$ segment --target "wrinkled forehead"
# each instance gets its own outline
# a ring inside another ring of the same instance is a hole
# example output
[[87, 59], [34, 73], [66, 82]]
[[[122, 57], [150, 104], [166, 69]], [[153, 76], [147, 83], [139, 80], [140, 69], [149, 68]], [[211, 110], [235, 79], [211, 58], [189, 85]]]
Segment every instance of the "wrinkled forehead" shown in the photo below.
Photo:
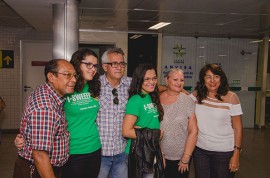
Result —
[[75, 72], [75, 70], [72, 64], [67, 61], [66, 61], [62, 60], [64, 61], [59, 61], [58, 66], [58, 71], [60, 72], [61, 71], [73, 73]]
[[124, 62], [124, 56], [122, 54], [118, 53], [112, 53], [108, 54], [108, 55], [110, 62]]

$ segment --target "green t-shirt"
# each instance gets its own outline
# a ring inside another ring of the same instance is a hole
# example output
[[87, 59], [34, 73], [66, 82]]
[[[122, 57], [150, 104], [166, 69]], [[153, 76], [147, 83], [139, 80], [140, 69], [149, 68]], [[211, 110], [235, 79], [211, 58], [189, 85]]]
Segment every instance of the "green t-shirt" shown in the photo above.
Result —
[[89, 86], [86, 84], [83, 89], [80, 93], [74, 92], [73, 94], [67, 95], [66, 100], [64, 105], [64, 109], [66, 113], [66, 119], [68, 123], [68, 130], [70, 133], [70, 154], [82, 154], [91, 153], [101, 148], [101, 144], [98, 130], [97, 126], [96, 121], [97, 114], [100, 106], [98, 100], [95, 98], [91, 97], [91, 95], [88, 91]]
[[[156, 129], [160, 129], [160, 123], [158, 118], [159, 116], [158, 110], [157, 109], [152, 102], [150, 95], [147, 94], [143, 99], [140, 95], [135, 95], [131, 97], [128, 101], [126, 108], [126, 114], [129, 115], [133, 115], [137, 116], [137, 119], [135, 123], [135, 126], [138, 126], [142, 128]], [[131, 139], [128, 139], [127, 145], [125, 150], [126, 151], [124, 152], [128, 154], [130, 149]]]

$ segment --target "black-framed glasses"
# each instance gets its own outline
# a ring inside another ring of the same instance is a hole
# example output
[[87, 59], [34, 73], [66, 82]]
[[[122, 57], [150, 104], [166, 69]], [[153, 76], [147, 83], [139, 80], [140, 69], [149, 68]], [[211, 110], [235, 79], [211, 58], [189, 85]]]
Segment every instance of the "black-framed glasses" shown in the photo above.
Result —
[[117, 105], [119, 104], [118, 93], [117, 89], [115, 87], [112, 91], [113, 97], [114, 95], [113, 103]]
[[71, 80], [73, 76], [76, 80], [77, 80], [79, 76], [75, 73], [71, 74], [73, 73], [66, 73], [56, 72], [52, 72], [55, 74], [60, 74], [64, 75], [66, 79]]
[[145, 78], [143, 81], [147, 83], [151, 81], [153, 82], [157, 82], [157, 77], [152, 77], [154, 78]]
[[82, 64], [85, 64], [88, 69], [92, 69], [94, 67], [96, 69], [97, 69], [99, 65], [98, 64], [94, 64], [90, 62], [83, 62], [81, 61]]
[[112, 66], [110, 67], [117, 68], [119, 65], [121, 68], [125, 68], [127, 65], [127, 63], [123, 62], [110, 62], [112, 63], [107, 63], [105, 64], [109, 64]]

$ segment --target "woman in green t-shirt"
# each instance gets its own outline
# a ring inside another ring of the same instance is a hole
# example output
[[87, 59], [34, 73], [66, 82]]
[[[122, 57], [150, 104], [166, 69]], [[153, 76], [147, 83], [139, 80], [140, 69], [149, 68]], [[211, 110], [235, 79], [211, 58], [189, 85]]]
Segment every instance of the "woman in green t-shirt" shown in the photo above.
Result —
[[97, 178], [100, 169], [101, 157], [101, 144], [97, 126], [96, 119], [99, 108], [98, 97], [100, 93], [100, 86], [99, 75], [97, 71], [98, 65], [98, 57], [93, 51], [88, 48], [80, 49], [73, 54], [70, 62], [74, 67], [78, 76], [74, 93], [66, 96], [66, 101], [63, 106], [66, 113], [66, 119], [68, 123], [68, 129], [70, 133], [70, 156], [68, 162], [64, 165], [63, 172], [63, 178], [72, 178], [76, 177], [85, 178]]
[[[131, 161], [131, 156], [134, 150], [137, 150], [143, 154], [145, 154], [145, 150], [138, 150], [139, 147], [144, 147], [141, 149], [149, 149], [144, 146], [146, 145], [137, 145], [144, 142], [148, 142], [157, 143], [154, 148], [150, 148], [147, 153], [154, 154], [152, 161], [151, 159], [150, 167], [153, 168], [154, 163], [155, 159], [159, 165], [162, 165], [160, 169], [163, 169], [162, 156], [156, 154], [161, 152], [159, 142], [159, 137], [151, 138], [149, 139], [158, 139], [156, 140], [138, 140], [138, 131], [143, 134], [141, 131], [148, 129], [147, 131], [148, 135], [151, 131], [158, 131], [158, 135], [160, 136], [160, 122], [163, 117], [163, 110], [159, 100], [159, 97], [157, 85], [157, 76], [156, 69], [152, 65], [148, 64], [141, 64], [135, 69], [129, 91], [129, 98], [128, 102], [126, 106], [126, 114], [123, 123], [123, 128], [122, 132], [124, 137], [128, 138], [128, 143], [125, 152], [129, 155], [129, 178], [133, 177], [140, 178], [152, 178], [154, 175], [154, 169], [146, 169], [144, 166], [137, 167], [140, 165], [145, 165], [145, 162], [138, 163], [137, 161], [144, 161], [144, 158], [141, 160], [136, 159], [135, 162], [136, 162], [135, 167], [130, 166], [132, 163], [134, 166], [134, 161]], [[131, 148], [132, 140], [137, 142], [135, 149], [132, 146], [132, 151]], [[132, 172], [135, 171], [136, 173]]]

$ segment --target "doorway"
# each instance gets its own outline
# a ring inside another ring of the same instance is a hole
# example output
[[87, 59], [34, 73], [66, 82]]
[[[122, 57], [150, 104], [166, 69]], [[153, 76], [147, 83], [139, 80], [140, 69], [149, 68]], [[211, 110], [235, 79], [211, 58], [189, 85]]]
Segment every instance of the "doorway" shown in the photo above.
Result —
[[150, 63], [154, 66], [157, 67], [157, 55], [158, 39], [158, 35], [156, 34], [137, 34], [129, 33], [128, 36], [128, 66], [127, 75], [131, 78], [135, 69], [139, 64], [146, 63]]
[[79, 48], [89, 48], [95, 52], [97, 54], [98, 58], [98, 62], [99, 66], [98, 70], [100, 75], [103, 75], [104, 73], [104, 71], [102, 67], [102, 63], [101, 59], [102, 55], [106, 50], [110, 48], [114, 48], [116, 46], [113, 44], [79, 44]]

